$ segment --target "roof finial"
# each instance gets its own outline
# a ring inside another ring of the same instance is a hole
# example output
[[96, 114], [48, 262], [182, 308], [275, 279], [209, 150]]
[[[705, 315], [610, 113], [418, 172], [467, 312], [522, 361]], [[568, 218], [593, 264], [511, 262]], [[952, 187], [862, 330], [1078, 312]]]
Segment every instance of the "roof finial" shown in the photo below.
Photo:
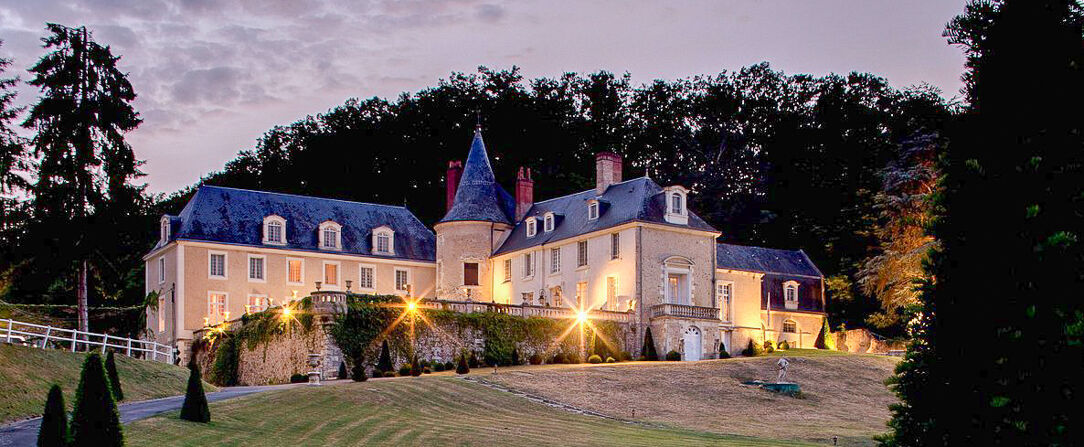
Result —
[[476, 110], [476, 131], [480, 132], [482, 127], [481, 120], [480, 110]]

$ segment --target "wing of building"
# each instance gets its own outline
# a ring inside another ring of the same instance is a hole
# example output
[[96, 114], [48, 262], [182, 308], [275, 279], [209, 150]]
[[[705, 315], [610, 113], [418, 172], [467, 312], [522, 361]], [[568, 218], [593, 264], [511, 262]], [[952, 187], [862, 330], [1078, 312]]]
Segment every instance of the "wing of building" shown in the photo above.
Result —
[[823, 276], [804, 252], [722, 244], [716, 241], [723, 234], [687, 207], [688, 190], [680, 185], [661, 186], [648, 177], [623, 180], [621, 156], [606, 152], [596, 155], [596, 188], [535, 202], [530, 169], [520, 169], [511, 195], [496, 180], [480, 130], [475, 133], [465, 162], [451, 161], [447, 173], [446, 214], [430, 232], [407, 208], [202, 185], [179, 215], [161, 217], [159, 243], [145, 258], [147, 292], [158, 292], [158, 308], [148, 310], [148, 327], [159, 342], [188, 346], [193, 330], [323, 290], [414, 295], [447, 303], [483, 303], [537, 310], [533, 315], [560, 316], [585, 311], [626, 323], [625, 346], [636, 352], [650, 327], [659, 352], [677, 351], [688, 361], [717, 357], [721, 348], [733, 354], [752, 342], [787, 340], [794, 347], [812, 347], [824, 321]]

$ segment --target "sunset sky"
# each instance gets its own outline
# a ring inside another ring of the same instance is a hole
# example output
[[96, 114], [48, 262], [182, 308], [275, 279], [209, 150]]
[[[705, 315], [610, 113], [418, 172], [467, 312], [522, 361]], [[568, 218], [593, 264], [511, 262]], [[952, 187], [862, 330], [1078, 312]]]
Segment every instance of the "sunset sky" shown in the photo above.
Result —
[[[942, 89], [946, 97], [958, 96], [964, 56], [941, 36], [945, 23], [963, 9], [964, 0], [773, 0], [736, 0], [645, 2], [611, 1], [474, 1], [382, 0], [360, 1], [302, 0], [0, 0], [0, 56], [15, 59], [9, 74], [29, 78], [25, 70], [41, 56], [45, 22], [88, 26], [97, 41], [111, 46], [139, 95], [135, 105], [146, 122], [128, 137], [148, 176], [144, 178], [152, 192], [172, 192], [217, 169], [273, 126], [325, 111], [352, 97], [391, 96], [429, 86], [454, 71], [472, 72], [479, 64], [499, 69], [520, 66], [525, 77], [557, 76], [564, 72], [628, 71], [636, 83], [731, 70], [762, 61], [788, 73], [869, 72], [886, 77], [896, 88], [926, 82]], [[37, 91], [22, 87], [18, 103], [34, 102]]]

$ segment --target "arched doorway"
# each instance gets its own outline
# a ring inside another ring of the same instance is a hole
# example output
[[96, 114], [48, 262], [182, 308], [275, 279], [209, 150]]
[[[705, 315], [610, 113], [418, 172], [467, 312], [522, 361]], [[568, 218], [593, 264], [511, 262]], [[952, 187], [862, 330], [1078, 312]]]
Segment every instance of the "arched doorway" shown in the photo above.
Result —
[[691, 326], [685, 330], [683, 338], [684, 352], [684, 361], [697, 361], [701, 359], [702, 351], [702, 335], [700, 330], [695, 326]]

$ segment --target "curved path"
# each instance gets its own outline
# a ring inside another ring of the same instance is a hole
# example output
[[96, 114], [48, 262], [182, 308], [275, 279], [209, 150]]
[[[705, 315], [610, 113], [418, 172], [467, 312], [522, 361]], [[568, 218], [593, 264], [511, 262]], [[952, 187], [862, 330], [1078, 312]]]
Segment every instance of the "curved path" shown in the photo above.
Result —
[[[118, 407], [120, 414], [121, 422], [125, 424], [166, 412], [179, 410], [183, 403], [184, 395], [163, 398], [129, 403], [123, 403]], [[36, 445], [41, 418], [40, 417], [0, 426], [0, 447], [30, 447]], [[244, 386], [224, 388], [220, 391], [205, 394], [208, 401], [213, 402], [266, 391], [286, 389], [293, 387], [306, 385], [304, 384], [289, 384], [285, 385], [259, 386]]]

